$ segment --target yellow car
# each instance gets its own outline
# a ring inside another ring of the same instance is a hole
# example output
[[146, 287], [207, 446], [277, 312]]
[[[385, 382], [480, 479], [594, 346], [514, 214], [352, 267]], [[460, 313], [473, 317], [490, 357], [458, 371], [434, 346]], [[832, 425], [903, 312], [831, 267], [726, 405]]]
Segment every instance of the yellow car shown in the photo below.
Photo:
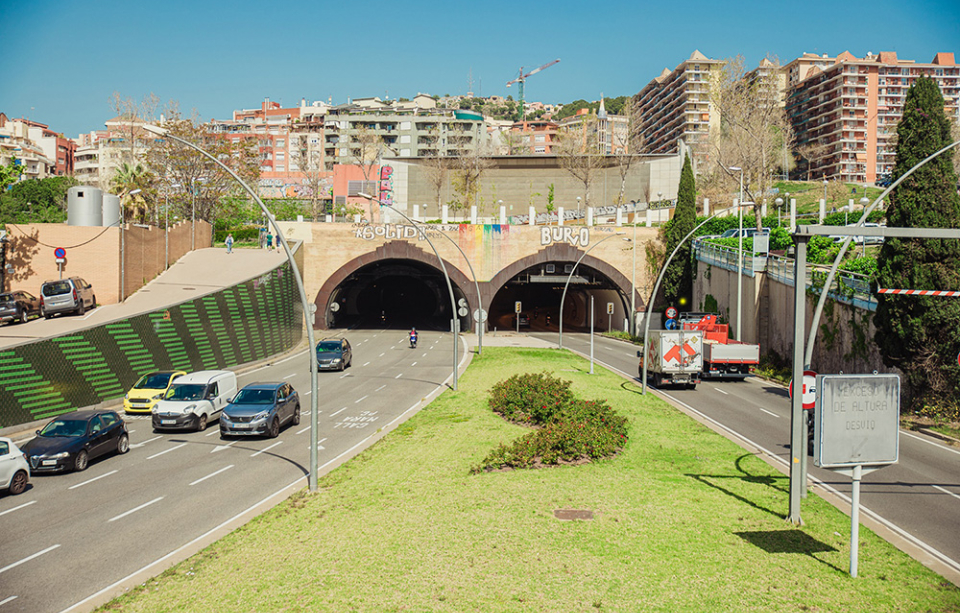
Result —
[[127, 413], [143, 413], [150, 414], [154, 404], [164, 396], [174, 380], [187, 373], [183, 371], [168, 371], [157, 371], [146, 374], [131, 388], [124, 398], [124, 408]]

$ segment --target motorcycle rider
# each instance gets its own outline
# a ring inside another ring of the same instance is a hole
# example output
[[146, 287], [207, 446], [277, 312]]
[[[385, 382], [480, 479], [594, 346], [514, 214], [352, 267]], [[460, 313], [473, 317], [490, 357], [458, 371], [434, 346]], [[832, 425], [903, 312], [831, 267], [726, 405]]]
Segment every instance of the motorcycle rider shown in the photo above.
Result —
[[418, 336], [416, 329], [412, 328], [409, 334], [410, 347], [416, 347]]

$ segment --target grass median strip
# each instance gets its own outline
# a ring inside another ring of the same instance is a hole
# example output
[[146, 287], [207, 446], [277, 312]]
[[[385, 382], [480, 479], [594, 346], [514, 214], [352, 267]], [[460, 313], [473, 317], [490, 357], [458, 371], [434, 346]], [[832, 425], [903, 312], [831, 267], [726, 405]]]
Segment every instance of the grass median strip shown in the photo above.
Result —
[[[862, 527], [858, 579], [848, 577], [849, 518], [813, 495], [803, 503], [804, 528], [786, 524], [788, 480], [761, 460], [695, 422], [652, 395], [641, 396], [638, 387], [602, 369], [590, 376], [588, 361], [556, 349], [490, 348], [474, 359], [455, 392], [449, 391], [364, 453], [323, 478], [318, 495], [301, 492], [195, 556], [102, 608], [111, 611], [828, 611], [873, 613], [881, 611], [960, 611], [960, 590]], [[469, 474], [495, 447], [530, 432], [493, 414], [488, 405], [488, 389], [511, 375], [545, 370], [571, 382], [577, 397], [603, 399], [628, 421], [629, 441], [616, 458], [581, 465]]]

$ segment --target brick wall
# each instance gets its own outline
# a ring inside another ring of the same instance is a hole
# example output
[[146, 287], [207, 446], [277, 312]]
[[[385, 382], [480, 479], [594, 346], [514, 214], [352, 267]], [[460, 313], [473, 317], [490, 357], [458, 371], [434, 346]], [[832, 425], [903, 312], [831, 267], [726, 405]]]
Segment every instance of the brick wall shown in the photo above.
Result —
[[[42, 282], [60, 277], [55, 259], [54, 248], [61, 247], [67, 251], [62, 273], [64, 277], [79, 276], [92, 284], [99, 305], [119, 303], [121, 284], [121, 240], [119, 228], [71, 226], [64, 224], [6, 224], [9, 238], [7, 249], [7, 263], [13, 265], [14, 271], [4, 277], [4, 290], [23, 289], [38, 296]], [[164, 232], [156, 227], [140, 227], [126, 225], [123, 238], [124, 263], [123, 272], [124, 296], [128, 296], [161, 273], [165, 266], [165, 247]], [[171, 264], [191, 250], [191, 222], [182, 222], [169, 229], [169, 260]], [[212, 226], [204, 221], [198, 221], [196, 227], [196, 248], [211, 247]]]

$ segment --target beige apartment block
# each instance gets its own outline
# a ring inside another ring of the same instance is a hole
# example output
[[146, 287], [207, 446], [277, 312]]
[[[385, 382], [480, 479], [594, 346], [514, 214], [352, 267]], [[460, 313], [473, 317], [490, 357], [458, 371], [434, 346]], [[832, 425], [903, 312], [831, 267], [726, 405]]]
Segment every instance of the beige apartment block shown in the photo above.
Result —
[[698, 51], [694, 51], [688, 59], [680, 63], [674, 70], [664, 69], [660, 76], [649, 82], [633, 99], [638, 106], [640, 133], [644, 140], [643, 153], [672, 153], [678, 150], [681, 140], [696, 153], [700, 144], [705, 142], [712, 128], [719, 127], [719, 113], [710, 102], [710, 84], [713, 74], [722, 68], [724, 61], [708, 58]]
[[862, 59], [844, 51], [830, 65], [823, 67], [814, 65], [790, 90], [787, 98], [786, 109], [796, 135], [798, 147], [806, 150], [810, 158], [808, 177], [871, 184], [893, 170], [896, 127], [901, 117], [907, 89], [921, 76], [928, 76], [936, 81], [944, 98], [946, 115], [955, 122], [960, 120], [960, 69], [952, 53], [939, 52], [928, 64], [899, 59], [894, 52], [869, 53]]

